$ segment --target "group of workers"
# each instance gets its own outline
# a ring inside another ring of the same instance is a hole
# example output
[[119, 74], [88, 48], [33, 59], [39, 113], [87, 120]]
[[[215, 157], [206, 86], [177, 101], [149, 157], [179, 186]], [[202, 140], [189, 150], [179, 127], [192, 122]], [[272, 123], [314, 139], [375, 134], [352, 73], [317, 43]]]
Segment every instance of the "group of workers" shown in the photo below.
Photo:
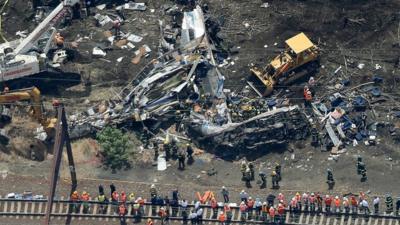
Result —
[[[254, 166], [252, 162], [248, 162], [248, 163], [244, 160], [243, 159], [240, 166], [240, 170], [242, 174], [242, 181], [245, 181], [245, 184], [247, 188], [251, 188], [252, 186], [250, 182], [255, 180], [255, 170]], [[275, 163], [275, 167], [273, 171], [271, 173], [272, 189], [279, 189], [279, 182], [280, 182], [282, 178], [281, 173], [281, 166], [279, 163]], [[267, 187], [267, 174], [265, 165], [262, 162], [259, 167], [259, 176], [261, 181], [260, 188], [261, 189], [263, 189]]]
[[[345, 195], [341, 197], [307, 192], [301, 194], [298, 192], [293, 197], [286, 199], [284, 194], [280, 193], [276, 196], [272, 193], [267, 195], [264, 202], [261, 198], [253, 199], [244, 189], [239, 193], [240, 203], [237, 209], [241, 212], [240, 221], [252, 220], [263, 221], [267, 223], [273, 222], [278, 223], [283, 223], [286, 210], [292, 213], [308, 212], [313, 213], [343, 213], [350, 214], [360, 213], [371, 214], [368, 197], [365, 193], [361, 192], [357, 195], [353, 194]], [[210, 207], [212, 211], [212, 219], [217, 219], [222, 225], [229, 224], [232, 219], [232, 204], [230, 204], [230, 199], [229, 192], [224, 185], [221, 189], [221, 195], [223, 198], [223, 202], [218, 202], [215, 194], [210, 194], [207, 200], [202, 199], [196, 202], [194, 206], [190, 206], [188, 200], [181, 197], [178, 189], [173, 189], [171, 200], [168, 196], [162, 197], [153, 183], [150, 188], [151, 215], [159, 217], [162, 225], [169, 224], [169, 217], [181, 217], [186, 224], [189, 220], [192, 224], [201, 224], [203, 219], [203, 205]], [[125, 224], [125, 217], [128, 211], [128, 205], [132, 205], [130, 214], [139, 222], [144, 214], [144, 207], [146, 200], [141, 197], [136, 198], [134, 192], [127, 195], [124, 191], [118, 192], [112, 183], [110, 186], [110, 202], [105, 195], [103, 186], [99, 185], [99, 193], [95, 200], [100, 203], [98, 206], [98, 213], [105, 214], [109, 205], [114, 208], [114, 212], [120, 216], [121, 224]], [[71, 196], [73, 212], [77, 213], [81, 210], [85, 213], [89, 213], [89, 203], [90, 197], [89, 193], [85, 191], [80, 195], [75, 190]], [[394, 212], [398, 217], [400, 208], [400, 197], [397, 198], [395, 203], [391, 195], [387, 194], [384, 198], [384, 202], [386, 206], [386, 213], [391, 214]], [[374, 214], [380, 214], [380, 197], [374, 196], [371, 200]], [[151, 218], [146, 221], [148, 225], [155, 224]], [[83, 209], [79, 208], [82, 203]]]
[[[175, 139], [169, 140], [169, 138], [166, 138], [161, 146], [157, 145], [157, 143], [154, 147], [154, 157], [152, 161], [157, 162], [158, 158], [160, 155], [160, 150], [164, 152], [164, 156], [166, 161], [174, 160], [178, 160], [178, 170], [185, 170], [186, 161], [190, 166], [194, 161], [194, 156], [193, 158], [194, 151], [190, 143], [188, 143], [183, 147], [179, 145]], [[151, 133], [147, 127], [144, 127], [141, 136], [141, 141], [146, 149], [150, 143]]]

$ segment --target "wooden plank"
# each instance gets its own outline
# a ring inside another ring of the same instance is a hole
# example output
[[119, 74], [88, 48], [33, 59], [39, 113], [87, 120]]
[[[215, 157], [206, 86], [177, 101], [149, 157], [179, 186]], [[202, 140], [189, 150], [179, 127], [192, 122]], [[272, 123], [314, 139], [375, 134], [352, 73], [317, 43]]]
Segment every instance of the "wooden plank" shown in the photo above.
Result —
[[[93, 215], [97, 215], [99, 205], [97, 204], [93, 204], [92, 216]], [[95, 220], [95, 217], [92, 217], [92, 220]]]
[[308, 213], [306, 217], [306, 222], [304, 223], [309, 224], [310, 218], [311, 217], [309, 213]]
[[286, 215], [285, 222], [286, 224], [289, 223], [290, 217], [290, 212], [287, 212]]
[[[11, 201], [10, 210], [9, 212], [14, 213], [12, 212], [16, 212], [15, 211], [14, 207], [15, 203], [14, 201]], [[12, 218], [14, 216], [11, 215], [8, 217]]]
[[[83, 212], [83, 207], [84, 209], [83, 204], [80, 205], [79, 214], [81, 214], [82, 216]], [[81, 215], [78, 219], [78, 220], [82, 220], [82, 219]]]
[[[21, 211], [21, 202], [17, 202], [17, 213], [20, 213]], [[17, 219], [19, 219], [19, 216], [16, 216]]]
[[326, 223], [324, 224], [329, 225], [330, 224], [330, 220], [331, 220], [330, 216], [327, 216]]
[[352, 220], [352, 216], [349, 216], [347, 223], [347, 225], [351, 225]]
[[393, 218], [390, 218], [389, 221], [389, 225], [392, 225], [393, 223]]
[[[381, 221], [381, 225], [385, 225], [386, 220], [387, 219], [383, 217]], [[387, 215], [385, 211], [384, 216], [386, 216]]]
[[300, 215], [299, 222], [297, 223], [302, 224], [303, 216], [304, 218], [304, 213], [301, 213]]
[[344, 225], [345, 217], [343, 214], [341, 217], [341, 220], [340, 225]]
[[318, 218], [317, 214], [314, 214], [312, 222], [312, 225], [315, 225], [317, 220], [317, 216]]
[[[26, 214], [28, 212], [28, 208], [30, 203], [29, 202], [25, 202], [24, 207], [24, 213]], [[26, 216], [23, 216], [23, 218], [26, 218]]]
[[378, 225], [379, 219], [380, 218], [376, 218], [374, 221], [374, 225]]
[[321, 214], [319, 224], [320, 225], [324, 224], [323, 223], [324, 218], [324, 214]]
[[[31, 213], [35, 213], [35, 211], [36, 203], [32, 203], [31, 208]], [[35, 217], [31, 216], [30, 215], [30, 219], [33, 219]]]
[[[39, 202], [38, 209], [37, 213], [38, 211], [38, 213], [42, 213], [43, 206], [43, 202]], [[37, 219], [40, 219], [40, 216], [37, 216]]]
[[[111, 211], [112, 205], [110, 204], [108, 204], [107, 210], [106, 214], [109, 215], [111, 215]], [[109, 218], [104, 219], [107, 221], [109, 221]]]

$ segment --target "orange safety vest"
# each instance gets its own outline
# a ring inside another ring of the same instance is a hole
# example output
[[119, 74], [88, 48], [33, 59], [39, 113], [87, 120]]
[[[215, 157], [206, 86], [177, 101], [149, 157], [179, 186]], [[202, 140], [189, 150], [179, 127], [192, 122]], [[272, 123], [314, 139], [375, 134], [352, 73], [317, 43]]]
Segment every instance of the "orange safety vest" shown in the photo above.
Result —
[[268, 214], [268, 206], [267, 205], [263, 205], [262, 208], [262, 212], [267, 212]]
[[225, 222], [226, 218], [225, 219], [225, 214], [220, 214], [218, 220], [221, 222]]
[[89, 201], [89, 195], [87, 194], [85, 194], [81, 196], [81, 199], [84, 201]]
[[350, 201], [351, 201], [352, 206], [357, 206], [357, 204], [358, 206], [357, 201], [354, 196], [352, 196]]
[[269, 211], [269, 215], [272, 217], [276, 216], [275, 215], [275, 209], [272, 207], [270, 207]]
[[239, 207], [241, 212], [245, 212], [247, 210], [247, 206], [244, 204], [240, 204], [240, 206]]
[[340, 206], [340, 199], [335, 199], [334, 202], [335, 206], [338, 207]]
[[74, 192], [71, 196], [71, 200], [74, 201], [78, 201], [79, 199], [79, 194], [74, 194]]

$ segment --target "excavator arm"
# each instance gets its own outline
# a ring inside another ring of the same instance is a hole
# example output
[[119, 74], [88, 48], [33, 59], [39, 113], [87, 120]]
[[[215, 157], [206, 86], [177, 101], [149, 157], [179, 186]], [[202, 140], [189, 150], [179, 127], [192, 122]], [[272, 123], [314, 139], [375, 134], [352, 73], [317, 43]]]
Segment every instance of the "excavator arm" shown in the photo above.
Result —
[[21, 89], [13, 91], [2, 93], [0, 96], [0, 104], [6, 104], [13, 103], [19, 101], [30, 101], [31, 103], [31, 108], [30, 113], [32, 117], [33, 117], [39, 122], [43, 125], [46, 125], [44, 124], [46, 120], [44, 117], [42, 109], [41, 96], [40, 91], [39, 89], [35, 87], [30, 87], [32, 88]]

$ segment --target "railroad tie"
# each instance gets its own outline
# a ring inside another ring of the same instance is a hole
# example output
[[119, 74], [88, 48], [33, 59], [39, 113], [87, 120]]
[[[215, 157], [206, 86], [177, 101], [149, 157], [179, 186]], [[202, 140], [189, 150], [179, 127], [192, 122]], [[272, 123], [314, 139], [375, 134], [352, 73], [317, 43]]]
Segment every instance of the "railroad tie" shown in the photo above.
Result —
[[285, 222], [286, 224], [289, 223], [290, 217], [290, 212], [287, 212], [286, 215]]
[[[29, 202], [25, 202], [24, 207], [24, 214], [27, 214], [29, 205], [30, 203]], [[23, 218], [26, 218], [26, 215], [24, 215]]]
[[306, 220], [306, 222], [304, 223], [309, 224], [311, 215], [309, 214], [311, 213], [307, 213]]
[[327, 218], [325, 224], [325, 225], [329, 225], [330, 223], [331, 217], [329, 215], [325, 218]]
[[303, 216], [304, 218], [304, 213], [301, 213], [299, 218], [299, 222], [297, 223], [302, 224]]
[[[15, 202], [13, 201], [11, 202], [10, 211], [8, 212], [12, 213], [15, 212], [14, 205], [15, 207]], [[11, 218], [14, 216], [10, 215], [8, 216]]]
[[58, 204], [55, 202], [53, 202], [52, 209], [51, 210], [51, 214], [53, 214], [54, 215], [56, 211], [56, 208]]
[[[20, 214], [21, 210], [21, 203], [19, 200], [17, 203], [17, 213]], [[16, 216], [17, 219], [19, 219], [19, 216]]]
[[372, 222], [373, 218], [371, 216], [369, 219], [368, 217], [368, 221], [367, 225], [372, 225]]
[[[97, 215], [98, 208], [98, 204], [93, 204], [92, 216], [93, 215]], [[96, 218], [93, 216], [92, 219], [93, 220]]]
[[[31, 207], [31, 212], [32, 214], [35, 213], [35, 211], [36, 203], [32, 202]], [[30, 217], [31, 221], [34, 217], [35, 216], [31, 215]]]
[[324, 220], [325, 215], [322, 213], [321, 212], [319, 223], [319, 225], [322, 225]]
[[[84, 210], [83, 204], [81, 204], [79, 210], [79, 214], [82, 215], [83, 213], [83, 208]], [[78, 220], [82, 220], [82, 218], [83, 217], [79, 216]]]
[[384, 216], [383, 218], [382, 216], [381, 225], [385, 225], [386, 220], [385, 216], [387, 216], [386, 212], [384, 212]]
[[392, 225], [393, 223], [393, 218], [390, 218], [389, 221], [389, 225]]
[[354, 224], [355, 225], [357, 225], [359, 220], [358, 215], [355, 219]]
[[344, 225], [345, 221], [344, 223], [345, 219], [345, 216], [343, 215], [342, 214], [341, 219], [340, 225]]
[[7, 213], [8, 211], [8, 201], [5, 201], [3, 207], [3, 212]]
[[[38, 211], [38, 213], [42, 213], [43, 206], [43, 202], [39, 202]], [[37, 219], [40, 219], [40, 216], [37, 216]]]
[[[111, 215], [111, 211], [112, 205], [110, 204], [107, 205], [107, 210], [106, 214], [109, 215]], [[108, 221], [109, 221], [109, 219], [107, 216], [105, 220]]]
[[314, 214], [312, 222], [312, 225], [315, 225], [317, 220], [317, 216], [318, 218], [317, 214]]
[[379, 218], [375, 218], [374, 221], [374, 225], [378, 225], [379, 222]]
[[395, 225], [400, 225], [400, 219], [396, 219], [396, 221]]
[[351, 225], [352, 220], [352, 216], [350, 214], [349, 218], [348, 216], [347, 225]]
[[366, 218], [361, 218], [361, 225], [365, 225], [365, 222]]
[[[59, 207], [58, 213], [61, 214], [63, 213], [64, 206], [63, 202], [64, 198], [62, 195], [60, 199], [61, 201], [58, 203]], [[63, 217], [59, 216], [57, 218], [58, 220], [62, 220], [60, 219]]]
[[[209, 219], [211, 220], [212, 218], [213, 214], [213, 210], [211, 208], [208, 218]], [[212, 224], [212, 222], [210, 221], [209, 220], [208, 224]], [[205, 213], [205, 215], [206, 215], [206, 214]]]

